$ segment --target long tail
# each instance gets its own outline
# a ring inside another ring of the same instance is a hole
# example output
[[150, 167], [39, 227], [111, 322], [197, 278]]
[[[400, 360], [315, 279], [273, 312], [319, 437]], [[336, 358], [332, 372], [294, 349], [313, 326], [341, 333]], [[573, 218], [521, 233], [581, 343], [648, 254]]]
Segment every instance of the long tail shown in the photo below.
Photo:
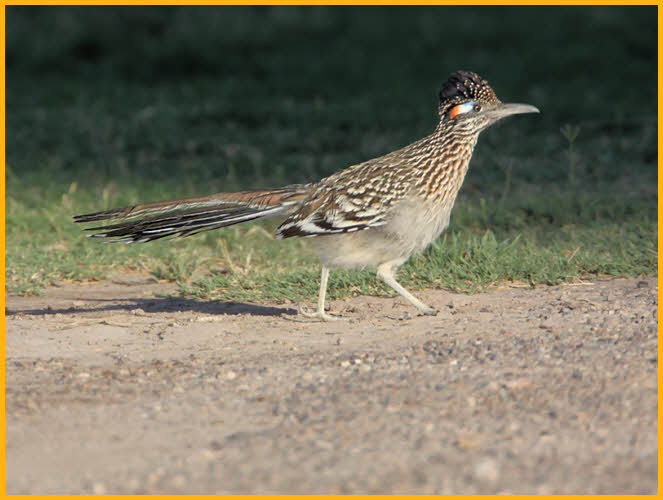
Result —
[[222, 193], [201, 197], [177, 199], [81, 215], [73, 216], [74, 223], [82, 223], [117, 219], [117, 223], [85, 229], [96, 233], [89, 235], [95, 237], [112, 238], [114, 242], [145, 242], [171, 236], [176, 237], [187, 236], [214, 229], [291, 212], [308, 193], [311, 185], [292, 185], [277, 189]]

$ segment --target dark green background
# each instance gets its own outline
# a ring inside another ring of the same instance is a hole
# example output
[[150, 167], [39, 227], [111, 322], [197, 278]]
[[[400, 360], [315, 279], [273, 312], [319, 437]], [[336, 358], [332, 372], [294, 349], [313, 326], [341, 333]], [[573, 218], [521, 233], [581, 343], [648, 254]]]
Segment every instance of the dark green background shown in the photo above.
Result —
[[[657, 104], [656, 7], [327, 7], [7, 7], [7, 162], [16, 176], [29, 181], [33, 172], [46, 171], [53, 181], [103, 183], [121, 178], [170, 184], [169, 190], [188, 182], [191, 189], [209, 185], [211, 190], [287, 182], [309, 181], [375, 155], [383, 154], [430, 132], [435, 123], [436, 91], [454, 69], [474, 70], [489, 80], [502, 100], [533, 103], [543, 111], [541, 117], [514, 120], [498, 132], [491, 130], [473, 165], [468, 187], [481, 188], [504, 177], [488, 155], [536, 157], [536, 163], [517, 166], [517, 178], [541, 184], [566, 178], [565, 166], [558, 156], [565, 141], [557, 131], [564, 122], [583, 126], [579, 142], [630, 133], [655, 123]], [[656, 169], [656, 139], [641, 136], [645, 144], [634, 159], [629, 149], [612, 148], [610, 161], [602, 161], [600, 146], [585, 160], [584, 179], [589, 183]], [[533, 140], [540, 134], [549, 134], [545, 140]]]

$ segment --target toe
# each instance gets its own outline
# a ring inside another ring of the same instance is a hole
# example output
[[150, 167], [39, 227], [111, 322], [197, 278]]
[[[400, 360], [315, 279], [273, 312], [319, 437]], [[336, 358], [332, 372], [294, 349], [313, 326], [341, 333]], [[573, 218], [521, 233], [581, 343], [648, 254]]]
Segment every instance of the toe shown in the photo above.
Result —
[[300, 306], [299, 313], [304, 316], [310, 318], [318, 318], [323, 321], [334, 321], [343, 320], [344, 318], [336, 316], [331, 315], [327, 313], [323, 310], [310, 311], [306, 308], [304, 306]]

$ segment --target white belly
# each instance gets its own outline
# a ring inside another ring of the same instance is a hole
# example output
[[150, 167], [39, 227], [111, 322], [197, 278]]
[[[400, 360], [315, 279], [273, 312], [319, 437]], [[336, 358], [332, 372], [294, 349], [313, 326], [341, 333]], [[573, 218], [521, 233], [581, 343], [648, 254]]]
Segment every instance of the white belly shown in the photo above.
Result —
[[412, 254], [423, 251], [448, 226], [452, 205], [443, 206], [426, 202], [416, 196], [401, 202], [392, 209], [393, 214], [386, 225], [356, 232], [318, 237], [313, 240], [317, 245], [321, 262], [325, 265], [331, 267], [361, 268], [369, 266], [376, 266], [387, 261], [396, 261], [405, 262]]

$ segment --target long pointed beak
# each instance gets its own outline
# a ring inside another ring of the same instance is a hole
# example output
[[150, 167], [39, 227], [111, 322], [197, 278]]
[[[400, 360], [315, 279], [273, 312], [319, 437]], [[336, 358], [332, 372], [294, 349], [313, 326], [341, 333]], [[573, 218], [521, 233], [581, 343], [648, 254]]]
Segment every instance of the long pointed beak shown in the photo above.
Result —
[[531, 105], [518, 103], [501, 103], [494, 109], [489, 111], [489, 115], [496, 120], [502, 119], [508, 116], [517, 114], [534, 113], [540, 113], [539, 109]]

